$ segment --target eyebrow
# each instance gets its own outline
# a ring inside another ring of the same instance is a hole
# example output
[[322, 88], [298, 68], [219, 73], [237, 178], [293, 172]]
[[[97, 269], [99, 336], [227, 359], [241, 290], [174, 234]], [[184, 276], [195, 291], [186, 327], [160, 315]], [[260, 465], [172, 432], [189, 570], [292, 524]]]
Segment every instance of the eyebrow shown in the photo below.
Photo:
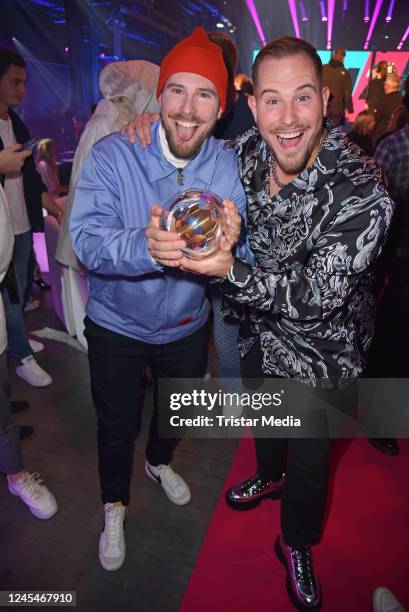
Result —
[[[198, 91], [203, 92], [209, 93], [215, 97], [217, 95], [215, 91], [211, 89], [207, 88], [198, 88]], [[181, 84], [172, 82], [168, 84], [167, 83], [166, 89], [173, 87], [177, 87], [183, 89], [185, 89], [185, 86]]]
[[[302, 90], [307, 88], [312, 89], [315, 93], [317, 90], [316, 86], [311, 83], [306, 83], [299, 86], [295, 89], [295, 92], [298, 92]], [[261, 92], [261, 96], [267, 93], [279, 94], [282, 93], [278, 90], [270, 88], [266, 88]]]

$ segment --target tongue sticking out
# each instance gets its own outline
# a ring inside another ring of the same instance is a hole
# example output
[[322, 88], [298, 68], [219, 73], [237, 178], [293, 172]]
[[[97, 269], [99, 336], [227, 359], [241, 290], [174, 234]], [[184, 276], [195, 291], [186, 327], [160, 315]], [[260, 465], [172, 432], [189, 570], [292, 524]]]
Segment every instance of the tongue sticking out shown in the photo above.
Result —
[[190, 140], [193, 136], [196, 130], [196, 127], [186, 127], [179, 125], [181, 124], [176, 123], [176, 127], [177, 133], [178, 136], [181, 141], [186, 142]]

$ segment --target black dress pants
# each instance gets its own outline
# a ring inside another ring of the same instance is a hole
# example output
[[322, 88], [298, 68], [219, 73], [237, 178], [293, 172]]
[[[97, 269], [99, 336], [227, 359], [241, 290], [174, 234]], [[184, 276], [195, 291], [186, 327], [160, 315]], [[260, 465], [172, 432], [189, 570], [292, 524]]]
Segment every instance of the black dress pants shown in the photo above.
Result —
[[[256, 438], [255, 442], [258, 472], [261, 478], [266, 481], [281, 479], [282, 473], [286, 473], [285, 482], [281, 500], [281, 527], [286, 544], [293, 547], [310, 545], [320, 537], [327, 499], [328, 463], [328, 458], [332, 440], [328, 438]], [[258, 341], [242, 361], [241, 369], [242, 379], [270, 378], [262, 372], [262, 356], [260, 344]]]
[[156, 345], [145, 343], [111, 331], [96, 324], [86, 316], [85, 323], [85, 335], [87, 339], [91, 381], [91, 391], [97, 414], [98, 428], [98, 451], [100, 483], [103, 503], [121, 501], [125, 506], [129, 503], [135, 438], [140, 430], [143, 399], [142, 379], [144, 366], [149, 365], [152, 371], [154, 388], [154, 404], [146, 455], [147, 459], [152, 465], [169, 464], [178, 440], [159, 437], [158, 430], [159, 407], [158, 402], [158, 378], [200, 378], [204, 376], [207, 360], [207, 325], [185, 338], [166, 344]]

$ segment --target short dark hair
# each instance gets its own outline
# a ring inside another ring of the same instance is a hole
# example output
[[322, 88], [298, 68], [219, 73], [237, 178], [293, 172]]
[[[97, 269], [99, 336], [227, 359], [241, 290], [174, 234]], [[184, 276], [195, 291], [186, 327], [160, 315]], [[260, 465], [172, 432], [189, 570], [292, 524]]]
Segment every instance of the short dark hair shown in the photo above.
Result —
[[18, 53], [7, 48], [0, 47], [0, 80], [8, 70], [11, 65], [15, 65], [24, 69], [26, 65], [24, 58]]
[[311, 59], [320, 82], [322, 79], [322, 62], [315, 48], [305, 40], [289, 36], [285, 36], [274, 39], [261, 49], [254, 62], [252, 69], [252, 78], [255, 88], [257, 83], [259, 67], [264, 59], [270, 57], [277, 60], [303, 53]]
[[229, 109], [233, 104], [235, 100], [235, 95], [234, 78], [236, 73], [238, 62], [238, 51], [231, 36], [229, 34], [222, 32], [208, 32], [208, 36], [211, 41], [217, 45], [218, 45], [222, 52], [224, 61], [228, 74], [228, 85], [226, 109]]

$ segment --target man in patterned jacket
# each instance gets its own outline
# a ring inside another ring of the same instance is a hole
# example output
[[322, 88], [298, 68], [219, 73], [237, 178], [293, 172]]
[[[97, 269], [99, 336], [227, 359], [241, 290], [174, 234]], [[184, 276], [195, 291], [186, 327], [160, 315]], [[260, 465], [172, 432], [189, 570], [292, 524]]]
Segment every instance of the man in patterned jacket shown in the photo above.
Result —
[[[241, 321], [240, 340], [243, 378], [291, 378], [317, 385], [321, 379], [354, 379], [362, 373], [373, 332], [375, 305], [372, 270], [384, 242], [393, 211], [393, 204], [372, 161], [346, 142], [341, 133], [324, 119], [329, 92], [322, 84], [322, 64], [314, 48], [303, 40], [285, 36], [272, 41], [259, 52], [253, 67], [254, 96], [249, 101], [259, 129], [252, 128], [236, 141], [241, 178], [247, 195], [249, 240], [258, 266], [252, 267], [227, 253], [220, 253], [200, 263], [181, 258], [182, 269], [222, 277], [220, 286], [231, 305], [245, 305], [247, 314]], [[228, 491], [226, 500], [235, 509], [250, 509], [266, 498], [281, 497], [281, 533], [274, 547], [288, 574], [288, 593], [299, 610], [319, 609], [321, 602], [321, 588], [312, 564], [311, 545], [320, 538], [327, 498], [327, 467], [331, 441], [327, 438], [260, 438], [256, 441], [257, 473]]]

